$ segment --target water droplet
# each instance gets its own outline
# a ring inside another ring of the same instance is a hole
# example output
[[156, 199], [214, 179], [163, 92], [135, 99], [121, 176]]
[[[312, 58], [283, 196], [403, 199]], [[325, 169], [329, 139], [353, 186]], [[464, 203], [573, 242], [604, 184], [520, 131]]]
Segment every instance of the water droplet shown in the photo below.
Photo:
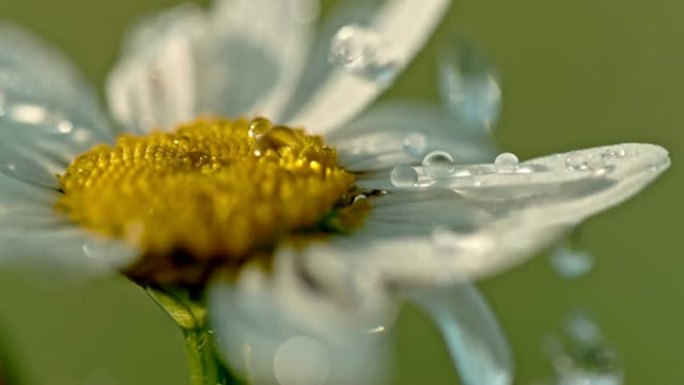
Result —
[[390, 178], [393, 185], [400, 188], [411, 187], [417, 183], [418, 179], [418, 175], [416, 171], [413, 167], [409, 166], [397, 166], [392, 170]]
[[190, 139], [189, 137], [185, 135], [181, 135], [174, 139], [173, 142], [174, 145], [184, 146], [188, 146], [190, 143]]
[[416, 156], [422, 156], [426, 148], [427, 144], [427, 140], [424, 134], [418, 132], [414, 132], [408, 134], [403, 141], [403, 147], [406, 152], [411, 155]]
[[254, 145], [254, 154], [257, 156], [262, 156], [269, 150], [280, 152], [287, 148], [292, 149], [298, 149], [301, 147], [302, 143], [301, 139], [296, 132], [289, 128], [284, 126], [273, 126], [267, 131], [259, 135]]
[[588, 314], [581, 312], [570, 314], [565, 321], [563, 326], [567, 335], [572, 338], [573, 341], [584, 346], [592, 346], [601, 343], [603, 338], [600, 329], [593, 319]]
[[249, 125], [248, 132], [248, 136], [251, 138], [257, 138], [264, 134], [270, 129], [272, 125], [270, 121], [266, 118], [258, 117], [253, 120]]
[[515, 173], [518, 169], [518, 165], [519, 161], [516, 155], [511, 153], [502, 153], [495, 158], [494, 165], [497, 173], [502, 174], [506, 174]]
[[443, 177], [449, 175], [454, 170], [455, 166], [453, 157], [448, 152], [442, 151], [433, 151], [425, 156], [423, 159], [422, 164], [427, 174], [433, 177]]
[[501, 91], [495, 70], [486, 57], [467, 36], [459, 36], [451, 42], [451, 46], [444, 50], [445, 54], [440, 63], [440, 83], [443, 97], [450, 111], [456, 119], [458, 125], [472, 131], [484, 131], [489, 132], [496, 123], [500, 114], [501, 98]]
[[589, 169], [588, 163], [586, 158], [583, 153], [577, 152], [573, 152], [566, 156], [565, 163], [567, 168], [572, 171], [580, 171]]
[[355, 75], [382, 82], [387, 82], [393, 79], [397, 72], [398, 65], [395, 52], [390, 43], [375, 30], [358, 25], [348, 25], [339, 29], [332, 39], [329, 52], [328, 59], [331, 64], [338, 66]]
[[66, 134], [71, 133], [74, 127], [73, 123], [67, 120], [62, 120], [57, 124], [57, 128], [60, 133], [64, 133]]
[[610, 171], [610, 168], [606, 167], [602, 167], [594, 169], [593, 174], [593, 176], [598, 177], [600, 177], [606, 174]]
[[588, 273], [593, 268], [594, 261], [590, 254], [565, 247], [559, 247], [552, 252], [549, 258], [549, 262], [556, 273], [563, 278], [570, 279], [578, 278]]

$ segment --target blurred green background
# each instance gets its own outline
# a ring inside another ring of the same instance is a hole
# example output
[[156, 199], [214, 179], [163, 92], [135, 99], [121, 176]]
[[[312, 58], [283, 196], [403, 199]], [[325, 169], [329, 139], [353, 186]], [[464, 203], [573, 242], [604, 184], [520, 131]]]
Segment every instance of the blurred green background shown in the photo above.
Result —
[[[583, 224], [580, 246], [595, 255], [597, 265], [587, 277], [567, 282], [554, 274], [545, 258], [540, 257], [514, 271], [479, 284], [499, 316], [514, 349], [517, 362], [517, 384], [528, 384], [551, 373], [550, 365], [540, 350], [540, 341], [547, 333], [557, 331], [567, 311], [580, 306], [594, 315], [620, 357], [628, 384], [676, 385], [684, 383], [679, 354], [684, 345], [682, 296], [684, 292], [679, 269], [684, 267], [680, 244], [683, 174], [677, 158], [684, 148], [682, 93], [684, 86], [684, 50], [679, 43], [684, 33], [684, 2], [677, 0], [656, 0], [649, 2], [634, 0], [466, 0], [455, 3], [436, 37], [385, 98], [418, 96], [437, 101], [434, 70], [439, 51], [438, 40], [464, 27], [486, 49], [502, 73], [504, 94], [503, 114], [496, 135], [501, 147], [524, 158], [593, 145], [633, 141], [655, 142], [669, 148], [675, 167], [637, 198]], [[28, 384], [63, 385], [188, 384], [180, 335], [169, 319], [140, 291], [118, 278], [87, 285], [71, 284], [58, 286], [33, 277], [0, 272], [0, 341], [9, 347]], [[8, 0], [0, 2], [0, 17], [26, 25], [67, 52], [93, 82], [99, 85], [116, 57], [120, 38], [127, 25], [137, 16], [179, 3], [173, 0], [128, 0], [106, 1], [78, 0]], [[396, 384], [452, 384], [457, 382], [436, 329], [417, 310], [405, 309], [396, 332], [397, 351], [395, 377]]]

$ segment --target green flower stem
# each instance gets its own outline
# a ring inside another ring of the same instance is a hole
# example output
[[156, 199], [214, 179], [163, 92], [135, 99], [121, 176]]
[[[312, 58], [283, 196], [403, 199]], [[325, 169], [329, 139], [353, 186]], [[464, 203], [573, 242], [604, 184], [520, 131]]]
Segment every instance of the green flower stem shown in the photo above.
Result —
[[206, 309], [203, 304], [192, 298], [185, 292], [181, 290], [155, 287], [145, 287], [147, 292], [170, 316], [179, 326], [183, 332], [186, 354], [191, 380], [191, 385], [235, 385], [242, 384], [222, 363], [218, 356], [215, 337], [207, 322]]
[[192, 329], [183, 329], [185, 344], [186, 355], [187, 357], [191, 381], [191, 385], [227, 385], [236, 383], [223, 367], [217, 358], [213, 333], [209, 329], [200, 327]]

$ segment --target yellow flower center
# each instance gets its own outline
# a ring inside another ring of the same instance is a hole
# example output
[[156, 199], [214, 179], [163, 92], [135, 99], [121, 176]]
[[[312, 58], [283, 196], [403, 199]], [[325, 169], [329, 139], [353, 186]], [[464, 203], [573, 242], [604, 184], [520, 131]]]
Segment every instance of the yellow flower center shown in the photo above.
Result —
[[[132, 278], [157, 283], [197, 283], [203, 281], [209, 269], [217, 267], [238, 267], [251, 258], [270, 255], [279, 241], [303, 234], [321, 234], [342, 220], [349, 225], [351, 203], [355, 177], [336, 164], [336, 151], [324, 145], [322, 138], [305, 134], [302, 130], [273, 125], [265, 118], [251, 120], [200, 120], [181, 126], [171, 133], [155, 132], [143, 137], [128, 135], [120, 136], [114, 146], [100, 145], [76, 158], [59, 179], [63, 194], [55, 207], [80, 225], [108, 236], [127, 240], [142, 250], [143, 258], [126, 271]], [[356, 209], [357, 221], [364, 213]]]

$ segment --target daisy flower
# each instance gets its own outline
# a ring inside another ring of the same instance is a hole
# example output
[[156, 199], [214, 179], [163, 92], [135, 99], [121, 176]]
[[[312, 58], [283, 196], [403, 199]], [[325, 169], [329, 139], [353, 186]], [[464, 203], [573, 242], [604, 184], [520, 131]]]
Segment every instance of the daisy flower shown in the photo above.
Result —
[[512, 154], [494, 155], [486, 135], [456, 129], [439, 109], [418, 104], [394, 103], [365, 108], [384, 90], [422, 47], [450, 3], [446, 0], [396, 0], [348, 5], [316, 29], [316, 0], [217, 0], [209, 11], [190, 6], [180, 7], [141, 23], [125, 42], [122, 57], [107, 78], [108, 112], [101, 108], [95, 95], [61, 54], [15, 26], [0, 25], [0, 260], [7, 265], [47, 266], [92, 274], [119, 271], [148, 291], [184, 329], [194, 384], [228, 383], [232, 375], [214, 359], [215, 347], [228, 367], [244, 380], [260, 384], [358, 384], [382, 382], [388, 347], [387, 334], [402, 298], [408, 298], [427, 310], [440, 326], [465, 384], [507, 384], [512, 382], [512, 363], [501, 332], [483, 300], [468, 282], [517, 265], [585, 219], [636, 194], [670, 165], [666, 150], [651, 144], [621, 144], [552, 155], [521, 162]]

